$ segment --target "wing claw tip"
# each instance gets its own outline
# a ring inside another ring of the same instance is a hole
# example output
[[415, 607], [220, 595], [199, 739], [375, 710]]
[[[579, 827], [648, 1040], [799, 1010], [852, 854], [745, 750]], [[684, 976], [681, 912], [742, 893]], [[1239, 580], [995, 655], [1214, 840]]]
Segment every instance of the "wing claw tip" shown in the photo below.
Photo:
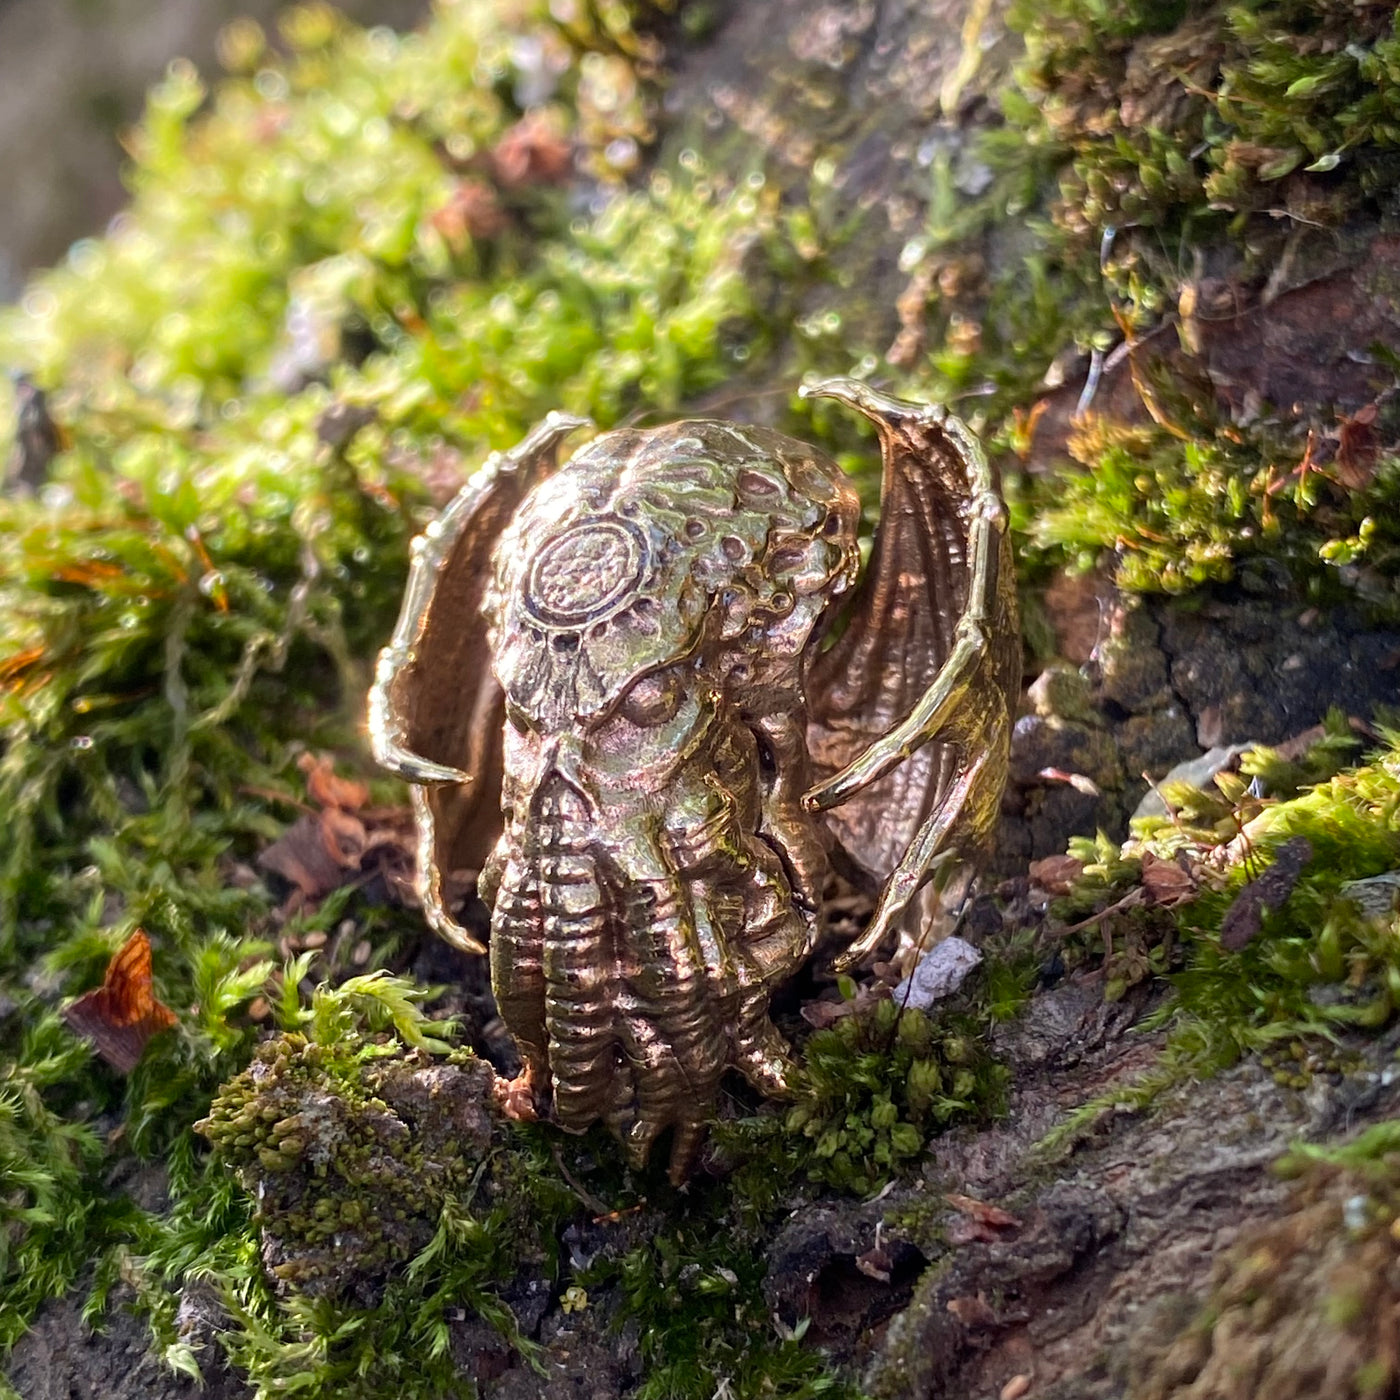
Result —
[[817, 814], [828, 811], [846, 801], [851, 794], [844, 786], [839, 786], [834, 783], [827, 783], [812, 789], [802, 796], [802, 805], [807, 812]]
[[801, 399], [811, 399], [823, 397], [852, 402], [853, 390], [857, 393], [865, 387], [860, 381], [838, 376], [807, 382], [799, 386], [798, 393]]
[[855, 971], [861, 962], [874, 951], [873, 946], [866, 946], [864, 938], [835, 959], [833, 963], [834, 970], [839, 974], [845, 975]]
[[439, 913], [436, 918], [430, 916], [428, 921], [436, 933], [457, 950], [463, 953], [480, 956], [487, 956], [489, 949], [453, 919], [444, 913]]
[[472, 783], [473, 779], [470, 773], [452, 766], [437, 763], [412, 752], [393, 740], [381, 741], [378, 735], [371, 733], [371, 752], [380, 766], [412, 783], [425, 784], [452, 783], [466, 785]]

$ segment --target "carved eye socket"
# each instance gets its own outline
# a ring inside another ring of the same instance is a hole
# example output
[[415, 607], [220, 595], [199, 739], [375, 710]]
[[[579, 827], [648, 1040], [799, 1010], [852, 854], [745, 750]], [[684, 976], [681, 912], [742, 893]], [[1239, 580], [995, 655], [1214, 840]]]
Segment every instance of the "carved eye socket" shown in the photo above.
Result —
[[683, 695], [680, 678], [672, 671], [661, 671], [644, 676], [634, 683], [621, 703], [620, 712], [629, 722], [640, 727], [652, 727], [669, 721], [678, 711]]

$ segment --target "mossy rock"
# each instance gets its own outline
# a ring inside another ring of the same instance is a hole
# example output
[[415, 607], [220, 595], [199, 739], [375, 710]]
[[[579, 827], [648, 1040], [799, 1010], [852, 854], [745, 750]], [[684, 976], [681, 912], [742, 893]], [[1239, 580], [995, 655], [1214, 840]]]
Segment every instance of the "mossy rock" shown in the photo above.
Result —
[[[488, 1064], [467, 1056], [444, 1064], [422, 1053], [371, 1059], [290, 1035], [261, 1043], [250, 1066], [221, 1089], [206, 1119], [196, 1125], [256, 1201], [264, 1264], [276, 1281], [310, 1296], [341, 1296], [372, 1302], [387, 1270], [404, 1265], [428, 1245], [447, 1202], [462, 1198], [492, 1148], [494, 1072]], [[489, 1186], [482, 1203], [489, 1209]]]

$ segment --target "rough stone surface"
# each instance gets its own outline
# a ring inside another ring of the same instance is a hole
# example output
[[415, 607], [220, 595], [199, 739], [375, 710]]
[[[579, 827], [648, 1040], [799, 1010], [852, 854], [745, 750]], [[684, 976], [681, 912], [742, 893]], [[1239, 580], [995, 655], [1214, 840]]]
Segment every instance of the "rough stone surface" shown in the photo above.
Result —
[[[1011, 780], [994, 868], [997, 875], [1016, 876], [1027, 861], [1061, 852], [1068, 838], [1101, 829], [1118, 838], [1126, 833], [1128, 819], [1147, 790], [1144, 773], [1157, 780], [1177, 765], [1219, 745], [1283, 742], [1319, 723], [1334, 706], [1363, 721], [1400, 699], [1400, 631], [1371, 628], [1359, 610], [1339, 608], [1325, 614], [1290, 599], [1259, 599], [1237, 592], [1180, 600], [1118, 600], [1109, 604], [1104, 632], [1075, 684], [1058, 663], [1033, 682], [1013, 734]], [[1096, 796], [1044, 775], [1047, 769], [1087, 777], [1100, 791]]]
[[[1150, 1062], [1156, 1043], [1132, 1030], [1148, 1003], [1106, 1005], [1089, 985], [1069, 985], [1040, 995], [1002, 1039], [1016, 1085], [1009, 1117], [990, 1131], [955, 1135], [940, 1144], [923, 1189], [925, 1202], [953, 1192], [1002, 1205], [1021, 1223], [990, 1240], [973, 1239], [930, 1251], [931, 1265], [883, 1337], [866, 1369], [866, 1387], [877, 1400], [994, 1396], [1015, 1374], [1035, 1373], [1035, 1394], [1061, 1400], [1105, 1400], [1122, 1395], [1125, 1372], [1140, 1347], [1143, 1319], [1169, 1299], [1201, 1299], [1213, 1263], [1240, 1235], [1283, 1211], [1290, 1189], [1270, 1168], [1292, 1141], [1327, 1137], [1400, 1110], [1400, 1087], [1377, 1072], [1394, 1047], [1371, 1046], [1365, 1070], [1346, 1079], [1318, 1080], [1305, 1094], [1280, 1087], [1253, 1063], [1173, 1095], [1148, 1115], [1112, 1115], [1067, 1158], [1053, 1162], [1035, 1150], [1038, 1141], [1075, 1103], [1135, 1079]], [[951, 1210], [921, 1227], [955, 1240]]]
[[144, 1322], [121, 1309], [121, 1295], [116, 1296], [105, 1331], [93, 1333], [81, 1322], [82, 1294], [49, 1303], [7, 1359], [6, 1379], [23, 1400], [139, 1400], [239, 1400], [250, 1393], [241, 1379], [211, 1356], [205, 1356], [205, 1386], [199, 1387], [187, 1377], [172, 1373], [149, 1350], [149, 1336]]
[[1161, 611], [1162, 647], [1169, 659], [1173, 690], [1194, 720], [1201, 748], [1250, 740], [1276, 744], [1317, 722], [1331, 705], [1341, 705], [1354, 715], [1368, 717], [1378, 705], [1393, 703], [1400, 692], [1400, 633], [1368, 630], [1358, 617], [1338, 608], [1323, 616], [1301, 606], [1276, 606], [1262, 600], [1236, 603], [1213, 602], [1196, 609], [1179, 606]]

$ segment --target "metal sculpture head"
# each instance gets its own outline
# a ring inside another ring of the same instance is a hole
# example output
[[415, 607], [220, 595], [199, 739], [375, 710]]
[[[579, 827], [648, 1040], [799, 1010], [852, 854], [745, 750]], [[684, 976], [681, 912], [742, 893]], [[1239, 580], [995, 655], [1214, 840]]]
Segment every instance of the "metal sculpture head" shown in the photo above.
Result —
[[976, 439], [942, 410], [889, 400], [854, 381], [831, 381], [815, 390], [848, 402], [877, 423], [884, 453], [882, 521], [861, 579], [856, 495], [838, 466], [815, 449], [769, 430], [701, 420], [602, 435], [557, 469], [554, 450], [582, 422], [554, 414], [513, 452], [493, 456], [417, 542], [400, 625], [381, 660], [371, 701], [371, 736], [379, 761], [413, 781], [420, 840], [420, 885], [429, 921], [459, 948], [487, 952], [458, 924], [444, 896], [443, 874], [473, 870], [491, 911], [492, 985], [525, 1067], [503, 1096], [515, 1114], [545, 1113], [572, 1131], [604, 1119], [641, 1163], [659, 1133], [672, 1128], [671, 1175], [685, 1175], [713, 1115], [721, 1075], [735, 1067], [763, 1092], [782, 1094], [791, 1064], [767, 1011], [771, 993], [809, 954], [819, 931], [822, 891], [833, 856], [882, 891], [875, 918], [848, 963], [924, 909], [919, 894], [940, 867], [977, 859], [993, 828], [1006, 770], [1010, 704], [1019, 680], [1019, 647], [1003, 505]]

